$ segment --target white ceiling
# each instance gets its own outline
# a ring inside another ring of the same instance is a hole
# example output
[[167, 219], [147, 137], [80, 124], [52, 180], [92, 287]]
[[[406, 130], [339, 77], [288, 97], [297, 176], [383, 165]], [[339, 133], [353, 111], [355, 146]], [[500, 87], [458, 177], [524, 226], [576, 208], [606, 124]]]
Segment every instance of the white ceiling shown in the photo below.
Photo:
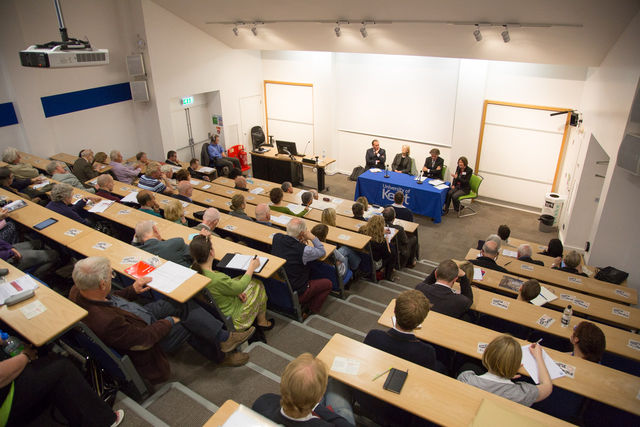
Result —
[[[235, 49], [324, 51], [397, 54], [481, 59], [590, 66], [598, 65], [640, 8], [640, 1], [635, 0], [321, 0], [152, 0], [191, 24]], [[474, 22], [556, 24], [579, 24], [581, 28], [567, 27], [538, 28], [510, 26], [511, 41], [505, 44], [500, 35], [502, 27], [481, 27], [483, 40], [477, 43], [472, 35]], [[249, 26], [241, 27], [238, 37], [234, 36], [231, 22], [267, 21], [266, 25], [258, 25], [258, 37], [252, 34]], [[368, 38], [362, 39], [359, 29], [363, 20], [392, 21], [367, 26]], [[342, 36], [338, 39], [333, 31], [337, 19], [352, 21], [350, 25], [342, 25]], [[268, 23], [282, 20], [319, 20], [327, 22]], [[453, 25], [445, 22], [470, 22], [472, 25]], [[433, 23], [402, 23], [409, 20], [428, 21]], [[226, 25], [206, 22], [228, 22]]]

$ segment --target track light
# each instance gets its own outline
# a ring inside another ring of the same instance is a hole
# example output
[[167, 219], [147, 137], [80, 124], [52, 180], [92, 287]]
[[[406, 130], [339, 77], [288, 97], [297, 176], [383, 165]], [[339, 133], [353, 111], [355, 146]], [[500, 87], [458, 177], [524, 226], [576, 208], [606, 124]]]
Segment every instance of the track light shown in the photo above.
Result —
[[239, 31], [237, 26], [238, 25], [234, 26], [232, 30], [235, 36], [237, 37], [239, 35]]
[[341, 30], [340, 25], [338, 22], [337, 25], [334, 29], [336, 37], [340, 37], [341, 35]]
[[251, 31], [255, 37], [256, 35], [257, 37], [258, 33], [257, 29], [256, 24], [254, 24], [251, 29]]
[[507, 43], [510, 41], [510, 37], [507, 25], [503, 25], [504, 29], [501, 34], [504, 42]]
[[480, 31], [479, 26], [477, 23], [475, 26], [475, 31], [474, 29], [473, 34], [477, 42], [479, 42], [481, 41], [483, 37]]
[[366, 27], [366, 23], [364, 22], [363, 22], [361, 27], [360, 32], [363, 38], [366, 38], [368, 35]]

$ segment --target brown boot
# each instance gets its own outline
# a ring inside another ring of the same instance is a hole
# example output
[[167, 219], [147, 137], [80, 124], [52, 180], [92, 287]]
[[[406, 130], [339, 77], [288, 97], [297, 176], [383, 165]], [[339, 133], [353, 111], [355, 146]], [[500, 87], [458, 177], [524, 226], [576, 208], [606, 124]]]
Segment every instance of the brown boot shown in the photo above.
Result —
[[249, 361], [249, 354], [240, 352], [226, 353], [224, 360], [220, 364], [220, 366], [236, 367], [244, 365]]
[[220, 343], [220, 348], [223, 353], [228, 353], [232, 351], [237, 347], [248, 339], [255, 332], [255, 328], [256, 327], [252, 326], [245, 331], [239, 332], [231, 332], [229, 338], [225, 341]]

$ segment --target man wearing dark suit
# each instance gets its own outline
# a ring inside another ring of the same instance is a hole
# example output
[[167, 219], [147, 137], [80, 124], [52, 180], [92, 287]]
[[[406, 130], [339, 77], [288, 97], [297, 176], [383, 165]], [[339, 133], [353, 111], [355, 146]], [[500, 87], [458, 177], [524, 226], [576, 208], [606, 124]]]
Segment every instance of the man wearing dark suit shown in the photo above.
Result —
[[364, 206], [363, 204], [359, 202], [355, 202], [352, 206], [352, 208], [353, 218], [362, 221], [367, 221], [367, 220], [364, 216]]
[[167, 154], [167, 158], [165, 162], [167, 164], [181, 167], [181, 163], [180, 165], [177, 155], [177, 154], [174, 150], [170, 150]]
[[177, 199], [192, 203], [193, 201], [191, 197], [193, 193], [193, 188], [190, 182], [186, 180], [182, 180], [177, 184], [178, 193], [171, 196]]
[[262, 203], [255, 206], [255, 221], [259, 224], [266, 225], [274, 228], [280, 230], [276, 225], [270, 222], [270, 209], [268, 205], [264, 203]]
[[398, 190], [394, 195], [394, 204], [390, 205], [395, 210], [396, 218], [407, 221], [413, 222], [414, 219], [413, 214], [410, 209], [409, 209], [403, 205], [404, 199], [404, 193]]
[[444, 158], [439, 157], [440, 153], [439, 149], [435, 148], [430, 151], [430, 157], [425, 158], [425, 162], [422, 170], [425, 177], [433, 179], [442, 179], [442, 169], [444, 165]]
[[192, 260], [189, 251], [189, 247], [185, 243], [183, 239], [179, 237], [163, 240], [158, 230], [153, 221], [149, 220], [140, 222], [135, 226], [135, 245], [148, 252], [158, 256], [166, 260], [171, 261], [186, 267], [190, 267]]
[[406, 266], [411, 268], [415, 267], [417, 256], [418, 258], [418, 242], [416, 236], [410, 235], [412, 236], [407, 235], [407, 234], [402, 226], [394, 224], [395, 216], [395, 210], [391, 206], [383, 209], [383, 217], [387, 227], [398, 229], [395, 239], [397, 243], [397, 249], [399, 252], [399, 269]]
[[379, 140], [372, 140], [372, 148], [368, 149], [366, 153], [365, 160], [365, 170], [373, 168], [377, 168], [384, 169], [386, 162], [386, 155], [385, 150], [380, 148]]
[[219, 211], [215, 208], [207, 208], [204, 212], [202, 222], [191, 228], [201, 231], [204, 230], [212, 234], [213, 236], [220, 237], [214, 230], [218, 224], [220, 219], [220, 215]]
[[[422, 282], [415, 287], [420, 291], [428, 298], [432, 305], [431, 310], [456, 318], [462, 318], [467, 312], [473, 302], [473, 294], [469, 279], [461, 269], [459, 269], [455, 262], [451, 260], [447, 260], [440, 263], [438, 267]], [[451, 288], [457, 279], [460, 283], [460, 294], [455, 293]]]
[[544, 266], [544, 263], [541, 261], [532, 259], [532, 248], [528, 244], [523, 244], [518, 247], [517, 254], [517, 259], [521, 261], [538, 265]]
[[491, 241], [487, 240], [484, 244], [478, 258], [469, 261], [474, 265], [498, 271], [508, 273], [508, 270], [503, 267], [498, 265], [495, 260], [497, 259], [499, 250], [497, 243], [495, 241]]
[[100, 174], [93, 168], [98, 166], [97, 164], [93, 166], [92, 165], [94, 158], [93, 152], [89, 149], [85, 149], [80, 152], [80, 156], [75, 162], [72, 167], [72, 172], [78, 179], [82, 183], [86, 186], [89, 184], [84, 184], [85, 182], [94, 178]]

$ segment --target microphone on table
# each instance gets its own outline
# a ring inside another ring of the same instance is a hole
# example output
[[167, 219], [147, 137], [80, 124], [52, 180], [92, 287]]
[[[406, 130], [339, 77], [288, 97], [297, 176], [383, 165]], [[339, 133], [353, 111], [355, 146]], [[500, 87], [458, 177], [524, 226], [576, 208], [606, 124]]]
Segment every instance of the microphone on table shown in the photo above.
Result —
[[388, 170], [388, 166], [389, 165], [385, 164], [385, 173], [384, 178], [389, 178], [390, 176]]
[[307, 150], [309, 143], [310, 145], [310, 139], [305, 146], [304, 150], [303, 151], [303, 158], [306, 154], [306, 148]]

